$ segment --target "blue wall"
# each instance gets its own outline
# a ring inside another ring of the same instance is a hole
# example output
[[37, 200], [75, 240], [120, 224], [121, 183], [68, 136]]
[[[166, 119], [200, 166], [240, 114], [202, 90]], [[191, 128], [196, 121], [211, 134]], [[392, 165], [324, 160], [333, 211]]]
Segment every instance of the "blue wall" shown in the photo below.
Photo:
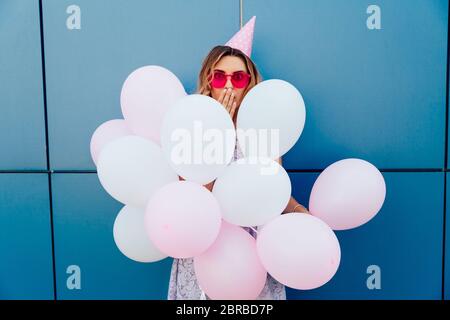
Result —
[[[344, 1], [326, 0], [243, 0], [242, 13], [239, 1], [178, 0], [158, 1], [136, 0], [126, 4], [108, 0], [43, 0], [40, 20], [40, 2], [36, 0], [2, 0], [0, 4], [0, 146], [0, 253], [0, 299], [165, 299], [172, 259], [150, 264], [142, 264], [129, 260], [118, 251], [112, 238], [112, 225], [121, 205], [107, 194], [100, 185], [89, 152], [90, 136], [101, 123], [121, 116], [119, 100], [121, 86], [127, 75], [138, 66], [153, 64], [166, 66], [181, 79], [188, 92], [193, 92], [202, 59], [213, 45], [225, 43], [239, 28], [241, 12], [244, 22], [257, 15], [253, 57], [264, 78], [280, 78], [295, 84], [303, 94], [307, 109], [307, 120], [302, 137], [283, 160], [292, 181], [295, 196], [306, 206], [312, 186], [320, 171], [333, 162], [348, 157], [364, 158], [381, 168], [387, 185], [387, 197], [383, 209], [371, 222], [358, 229], [337, 233], [342, 247], [342, 260], [337, 275], [326, 286], [310, 291], [287, 290], [289, 299], [438, 299], [450, 297], [450, 251], [444, 240], [444, 216], [450, 197], [446, 187], [447, 161], [447, 42], [449, 4], [447, 0], [348, 0]], [[370, 30], [366, 24], [368, 6], [374, 4], [381, 8], [381, 29]], [[81, 8], [81, 29], [68, 30], [65, 22], [70, 15], [66, 10], [73, 3]], [[73, 265], [81, 270], [81, 289], [68, 287]], [[370, 289], [367, 284], [374, 266], [380, 271], [381, 288]]]

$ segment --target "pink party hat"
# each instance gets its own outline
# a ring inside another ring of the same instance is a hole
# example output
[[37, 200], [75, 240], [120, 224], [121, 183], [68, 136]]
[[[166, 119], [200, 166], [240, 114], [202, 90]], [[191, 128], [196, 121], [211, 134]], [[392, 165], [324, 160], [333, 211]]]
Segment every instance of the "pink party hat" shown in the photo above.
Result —
[[240, 50], [244, 53], [249, 57], [251, 56], [252, 46], [256, 16], [254, 16], [224, 45]]

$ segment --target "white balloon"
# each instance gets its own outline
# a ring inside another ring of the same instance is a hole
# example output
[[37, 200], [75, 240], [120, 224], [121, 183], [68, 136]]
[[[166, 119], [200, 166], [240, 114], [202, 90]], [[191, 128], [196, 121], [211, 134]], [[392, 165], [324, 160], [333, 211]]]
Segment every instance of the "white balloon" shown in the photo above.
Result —
[[232, 159], [236, 141], [236, 134], [232, 120], [229, 114], [221, 104], [212, 98], [204, 95], [194, 94], [178, 100], [167, 113], [164, 118], [161, 130], [161, 145], [166, 158], [175, 172], [187, 180], [203, 184], [207, 184], [219, 176]]
[[160, 147], [153, 142], [138, 136], [127, 136], [111, 142], [104, 147], [99, 156], [97, 167], [98, 176], [102, 185], [111, 196], [120, 202], [138, 207], [145, 207], [149, 198], [157, 189], [170, 182], [179, 181], [178, 177], [168, 164], [163, 155]]
[[138, 262], [148, 263], [149, 262], [155, 262], [166, 258], [167, 256], [158, 250], [154, 245], [149, 238], [145, 228], [145, 210], [127, 205], [122, 208], [115, 220], [113, 230], [114, 241], [121, 252], [128, 258]]
[[261, 82], [251, 89], [242, 101], [237, 118], [237, 135], [240, 146], [245, 156], [262, 156], [274, 159], [280, 157], [290, 150], [295, 144], [299, 138], [304, 128], [306, 113], [304, 101], [299, 91], [291, 84], [282, 80], [274, 79]]
[[282, 213], [289, 201], [291, 194], [291, 184], [290, 179], [284, 168], [280, 166], [278, 162], [267, 158], [243, 158], [230, 164], [223, 173], [215, 182], [213, 189], [213, 193], [221, 206], [222, 216], [225, 221], [237, 225], [249, 227], [263, 225]]

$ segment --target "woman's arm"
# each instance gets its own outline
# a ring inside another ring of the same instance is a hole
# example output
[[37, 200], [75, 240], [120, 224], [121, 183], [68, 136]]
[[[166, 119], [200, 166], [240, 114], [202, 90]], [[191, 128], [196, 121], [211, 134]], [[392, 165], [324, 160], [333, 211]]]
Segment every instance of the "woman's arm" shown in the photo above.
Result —
[[[287, 213], [296, 212], [301, 213], [305, 213], [309, 214], [310, 212], [293, 197], [291, 196], [288, 203], [287, 207], [283, 210], [282, 214]], [[280, 165], [282, 165], [282, 159], [280, 158], [277, 160]]]
[[[205, 187], [210, 191], [212, 192], [213, 186], [214, 186], [215, 180], [203, 186]], [[179, 177], [179, 181], [185, 181], [185, 179], [180, 176]]]
[[283, 210], [282, 214], [287, 213], [295, 212], [302, 213], [310, 213], [305, 207], [297, 202], [295, 198], [291, 196], [291, 197], [286, 208]]

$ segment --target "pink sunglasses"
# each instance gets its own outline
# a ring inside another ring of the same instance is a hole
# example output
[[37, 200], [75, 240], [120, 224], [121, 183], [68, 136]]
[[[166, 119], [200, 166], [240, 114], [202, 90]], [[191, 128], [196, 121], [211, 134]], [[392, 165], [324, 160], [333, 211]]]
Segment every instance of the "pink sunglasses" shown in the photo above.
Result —
[[240, 88], [245, 88], [248, 84], [250, 80], [251, 75], [243, 71], [237, 71], [231, 74], [227, 74], [224, 72], [220, 70], [215, 70], [210, 81], [212, 87], [217, 88], [223, 88], [226, 84], [228, 78], [231, 78], [231, 82], [235, 88], [242, 89]]

